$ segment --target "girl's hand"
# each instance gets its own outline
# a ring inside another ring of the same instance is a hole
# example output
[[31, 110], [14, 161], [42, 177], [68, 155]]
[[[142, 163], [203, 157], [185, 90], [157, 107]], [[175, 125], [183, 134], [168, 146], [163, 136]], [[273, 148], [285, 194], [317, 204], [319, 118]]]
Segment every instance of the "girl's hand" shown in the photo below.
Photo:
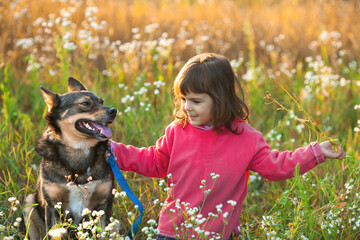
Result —
[[338, 148], [338, 152], [333, 148], [331, 143], [330, 141], [326, 141], [321, 143], [320, 144], [320, 148], [322, 152], [323, 153], [325, 158], [337, 159], [341, 159], [346, 158], [346, 154], [343, 149], [339, 146]]
[[[105, 151], [105, 160], [107, 161], [110, 156], [110, 153], [107, 151]], [[111, 142], [109, 139], [107, 143], [108, 145], [108, 149], [111, 149]]]
[[105, 157], [106, 161], [108, 161], [109, 156], [110, 158], [110, 153], [107, 151], [106, 150]]

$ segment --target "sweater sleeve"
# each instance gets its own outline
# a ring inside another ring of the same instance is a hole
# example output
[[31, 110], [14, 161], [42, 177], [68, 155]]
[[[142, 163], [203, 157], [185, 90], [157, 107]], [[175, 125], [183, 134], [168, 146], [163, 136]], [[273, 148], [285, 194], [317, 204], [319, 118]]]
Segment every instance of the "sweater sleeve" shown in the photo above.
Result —
[[298, 163], [299, 165], [299, 171], [301, 175], [305, 173], [326, 160], [323, 155], [320, 148], [318, 143], [313, 143], [305, 148], [297, 148], [294, 152], [290, 151], [279, 152], [278, 150], [270, 150], [269, 146], [261, 135], [258, 139], [254, 155], [250, 164], [249, 169], [258, 173], [265, 178], [271, 181], [277, 181], [286, 179], [291, 178], [295, 175], [295, 170]]
[[127, 145], [111, 141], [111, 150], [114, 155], [117, 164], [120, 170], [127, 171], [132, 171], [148, 177], [154, 177], [161, 178], [166, 176], [169, 162], [169, 157], [170, 155], [168, 149], [167, 136], [165, 135], [157, 141], [156, 146], [151, 146], [148, 148], [138, 148], [131, 145]]

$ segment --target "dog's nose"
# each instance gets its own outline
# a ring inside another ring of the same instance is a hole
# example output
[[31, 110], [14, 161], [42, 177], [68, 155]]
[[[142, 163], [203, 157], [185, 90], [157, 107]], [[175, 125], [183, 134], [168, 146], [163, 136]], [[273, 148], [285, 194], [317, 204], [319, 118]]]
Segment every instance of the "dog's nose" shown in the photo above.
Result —
[[111, 116], [115, 116], [117, 112], [118, 111], [114, 108], [111, 108], [107, 110], [107, 113]]

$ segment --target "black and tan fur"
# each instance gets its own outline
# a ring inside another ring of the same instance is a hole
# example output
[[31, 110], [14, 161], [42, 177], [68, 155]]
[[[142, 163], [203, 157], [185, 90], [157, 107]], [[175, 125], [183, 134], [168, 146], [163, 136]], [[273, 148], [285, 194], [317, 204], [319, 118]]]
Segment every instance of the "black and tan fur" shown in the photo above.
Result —
[[[46, 235], [49, 239], [48, 231], [59, 221], [59, 215], [54, 207], [58, 202], [62, 203], [62, 212], [69, 211], [67, 218], [71, 218], [76, 225], [83, 221], [82, 211], [85, 207], [91, 210], [104, 210], [105, 213], [101, 219], [103, 224], [107, 224], [112, 212], [113, 195], [112, 190], [114, 186], [112, 171], [105, 159], [105, 153], [108, 148], [108, 132], [101, 132], [100, 129], [109, 129], [99, 125], [106, 126], [114, 121], [117, 113], [116, 109], [104, 106], [102, 99], [86, 89], [84, 85], [73, 78], [68, 78], [68, 93], [60, 94], [41, 88], [42, 95], [48, 107], [48, 111], [45, 117], [47, 127], [37, 140], [35, 150], [42, 157], [36, 192], [27, 196], [24, 212], [26, 222], [29, 227], [29, 236], [31, 240], [43, 239]], [[75, 233], [69, 231], [67, 237], [75, 237]]]

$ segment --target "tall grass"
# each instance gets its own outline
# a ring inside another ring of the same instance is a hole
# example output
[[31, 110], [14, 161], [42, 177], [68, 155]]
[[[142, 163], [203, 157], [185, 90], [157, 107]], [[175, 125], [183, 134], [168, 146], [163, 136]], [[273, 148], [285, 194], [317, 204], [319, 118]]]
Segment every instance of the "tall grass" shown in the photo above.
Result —
[[[349, 157], [343, 161], [330, 160], [304, 175], [283, 182], [268, 182], [253, 172], [250, 177], [248, 195], [243, 206], [241, 230], [245, 239], [356, 239], [360, 237], [359, 179], [360, 85], [359, 46], [360, 22], [357, 1], [273, 1], [267, 0], [245, 1], [114, 1], [19, 0], [0, 2], [0, 170], [0, 238], [17, 236], [19, 220], [25, 196], [36, 188], [37, 168], [41, 160], [34, 150], [34, 142], [45, 127], [43, 118], [46, 108], [39, 90], [40, 85], [57, 92], [66, 92], [66, 78], [72, 76], [82, 81], [89, 89], [102, 97], [106, 104], [119, 109], [119, 115], [112, 127], [114, 140], [137, 146], [150, 146], [163, 134], [165, 126], [172, 121], [172, 82], [180, 68], [189, 57], [201, 52], [217, 52], [228, 57], [246, 90], [246, 96], [251, 112], [251, 125], [263, 132], [272, 148], [293, 149], [322, 138], [293, 117], [305, 118], [301, 110], [271, 78], [276, 79], [291, 92], [295, 94], [301, 105], [328, 137], [339, 138]], [[130, 172], [124, 174], [146, 209], [142, 228], [147, 227], [136, 239], [150, 238], [166, 194], [162, 180], [146, 178]], [[121, 234], [126, 233], [137, 211], [128, 199], [120, 194], [114, 205], [114, 217], [122, 221], [124, 229]], [[293, 114], [277, 110], [277, 106], [265, 98], [267, 91]]]

